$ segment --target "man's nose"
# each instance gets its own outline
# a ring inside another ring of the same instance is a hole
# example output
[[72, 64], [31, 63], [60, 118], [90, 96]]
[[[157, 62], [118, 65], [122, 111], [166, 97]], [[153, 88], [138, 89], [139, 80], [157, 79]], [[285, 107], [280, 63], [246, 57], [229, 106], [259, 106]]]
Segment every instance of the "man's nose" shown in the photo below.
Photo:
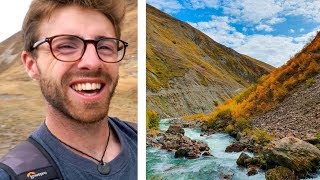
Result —
[[87, 46], [83, 55], [78, 64], [78, 68], [81, 69], [93, 70], [97, 70], [97, 69], [101, 68], [103, 62], [100, 59], [98, 55], [95, 47], [94, 44], [87, 44]]

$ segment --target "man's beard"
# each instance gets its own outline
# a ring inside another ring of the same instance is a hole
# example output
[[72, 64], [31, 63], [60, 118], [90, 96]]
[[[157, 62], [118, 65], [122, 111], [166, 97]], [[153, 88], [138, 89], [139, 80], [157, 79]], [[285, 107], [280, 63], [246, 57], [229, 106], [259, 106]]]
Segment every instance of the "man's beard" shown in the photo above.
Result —
[[[69, 72], [64, 75], [60, 84], [58, 84], [52, 79], [45, 78], [41, 76], [40, 79], [40, 85], [42, 93], [49, 104], [55, 109], [63, 115], [69, 119], [83, 124], [89, 124], [98, 122], [104, 119], [108, 114], [109, 106], [111, 99], [113, 95], [118, 82], [119, 76], [114, 79], [113, 80], [109, 73], [100, 70], [96, 72], [83, 72], [75, 73]], [[109, 86], [113, 86], [110, 92], [105, 99], [102, 99], [97, 102], [86, 102], [78, 103], [70, 99], [67, 95], [67, 91], [63, 91], [69, 88], [69, 83], [72, 78], [80, 78], [85, 77], [97, 78], [102, 79], [106, 83], [104, 88], [109, 88]]]

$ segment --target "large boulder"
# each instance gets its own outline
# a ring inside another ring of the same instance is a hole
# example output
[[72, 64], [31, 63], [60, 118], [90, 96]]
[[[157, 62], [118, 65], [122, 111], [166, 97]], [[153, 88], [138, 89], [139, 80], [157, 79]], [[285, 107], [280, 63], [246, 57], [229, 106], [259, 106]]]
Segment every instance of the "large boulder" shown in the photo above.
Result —
[[205, 153], [207, 154], [202, 154], [202, 152], [208, 152], [210, 149], [204, 142], [192, 140], [190, 144], [179, 143], [181, 144], [179, 145], [181, 146], [177, 147], [177, 151], [175, 153], [175, 158], [185, 157], [189, 159], [194, 159], [200, 157], [201, 155], [205, 156], [209, 154]]
[[242, 152], [236, 162], [238, 164], [236, 165], [243, 166], [245, 167], [246, 165], [245, 164], [245, 160], [249, 159], [251, 157], [245, 153]]
[[311, 144], [301, 140], [294, 137], [285, 137], [285, 138], [272, 142], [271, 145], [267, 147], [264, 151], [264, 156], [266, 160], [268, 168], [269, 167], [281, 166], [286, 167], [295, 172], [300, 178], [304, 178], [309, 172], [313, 172], [316, 170], [317, 166], [320, 161], [320, 151], [318, 148]]
[[175, 156], [173, 157], [177, 158], [184, 157], [188, 157], [189, 151], [190, 153], [192, 149], [188, 147], [181, 147], [175, 152]]
[[174, 124], [172, 125], [170, 125], [167, 131], [166, 132], [166, 133], [175, 134], [180, 134], [184, 135], [184, 130], [182, 126], [183, 125]]
[[[238, 164], [236, 165], [242, 166], [250, 169], [249, 170], [250, 172], [251, 167], [255, 167], [253, 168], [256, 169], [256, 170], [260, 168], [265, 170], [266, 168], [266, 164], [264, 159], [262, 155], [254, 156], [256, 157], [251, 157], [245, 153], [243, 152], [242, 152], [236, 162]], [[252, 172], [254, 171], [253, 169]]]
[[237, 142], [234, 143], [228, 146], [225, 150], [225, 152], [239, 152], [243, 151], [246, 147], [244, 144]]
[[247, 159], [244, 160], [245, 167], [246, 166], [248, 166], [253, 165], [262, 168], [260, 169], [265, 169], [264, 167], [265, 165], [263, 163], [263, 159], [261, 157], [257, 156], [255, 157], [251, 157]]
[[298, 177], [294, 175], [293, 171], [285, 167], [279, 166], [278, 167], [271, 169], [267, 170], [265, 174], [266, 180], [298, 180]]
[[210, 149], [206, 143], [201, 141], [197, 141], [193, 143], [196, 143], [199, 150], [202, 151], [209, 151]]
[[190, 146], [192, 143], [191, 139], [188, 137], [184, 136], [180, 134], [166, 134], [162, 142], [162, 148], [165, 149], [172, 151], [172, 150], [176, 150], [182, 146]]

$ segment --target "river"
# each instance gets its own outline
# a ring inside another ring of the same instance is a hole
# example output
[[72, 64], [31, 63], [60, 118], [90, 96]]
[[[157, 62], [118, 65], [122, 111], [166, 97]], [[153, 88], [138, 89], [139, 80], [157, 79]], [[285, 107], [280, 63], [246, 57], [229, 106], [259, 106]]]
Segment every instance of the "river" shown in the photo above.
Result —
[[[265, 179], [265, 173], [260, 170], [255, 176], [246, 176], [247, 169], [238, 167], [236, 161], [241, 153], [225, 153], [224, 151], [226, 147], [232, 143], [235, 140], [227, 134], [219, 133], [208, 136], [200, 136], [200, 129], [185, 128], [185, 135], [193, 139], [200, 140], [206, 142], [210, 148], [210, 151], [213, 156], [201, 157], [197, 159], [174, 158], [174, 153], [162, 149], [147, 147], [147, 157], [146, 161], [147, 165], [147, 179], [171, 179], [175, 180], [194, 179], [221, 179], [221, 175], [231, 175], [233, 180], [261, 180]], [[162, 119], [160, 123], [159, 129], [164, 131], [168, 129], [170, 119]], [[254, 154], [246, 153], [251, 156]], [[316, 179], [320, 178], [319, 175]]]

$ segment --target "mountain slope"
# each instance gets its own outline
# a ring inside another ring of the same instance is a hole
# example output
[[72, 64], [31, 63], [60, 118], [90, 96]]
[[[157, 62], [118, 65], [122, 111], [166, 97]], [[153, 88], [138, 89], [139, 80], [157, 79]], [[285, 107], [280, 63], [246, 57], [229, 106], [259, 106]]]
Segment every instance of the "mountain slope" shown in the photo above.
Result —
[[196, 113], [207, 113], [213, 110], [215, 106], [215, 101], [220, 102], [256, 81], [260, 76], [269, 72], [273, 67], [241, 54], [214, 41], [198, 30], [185, 23], [178, 20], [162, 12], [151, 6], [147, 5], [147, 106], [148, 109], [156, 110], [162, 117], [173, 117]]
[[253, 123], [254, 127], [263, 128], [280, 137], [291, 135], [293, 135], [302, 139], [306, 139], [313, 138], [316, 133], [320, 133], [320, 74], [319, 76], [320, 68], [320, 33], [318, 33], [314, 40], [309, 43], [304, 49], [288, 62], [288, 63], [269, 75], [269, 78], [274, 76], [278, 77], [277, 79], [288, 92], [284, 95], [283, 101], [281, 101], [273, 107], [268, 112], [253, 119]]
[[314, 84], [309, 87], [304, 82], [296, 88], [294, 92], [290, 93], [284, 100], [284, 101], [278, 104], [277, 106], [266, 113], [253, 119], [253, 123], [254, 127], [260, 128], [264, 129], [273, 134], [279, 137], [284, 137], [289, 135], [293, 135], [302, 139], [308, 139], [313, 138], [315, 134], [320, 132], [320, 75], [314, 76]]
[[304, 139], [314, 137], [316, 133], [320, 133], [320, 85], [320, 32], [316, 37], [282, 67], [276, 69], [269, 74], [260, 78], [257, 84], [251, 86], [231, 99], [227, 101], [222, 105], [207, 118], [210, 126], [215, 127], [222, 117], [230, 123], [229, 130], [233, 127], [242, 132], [241, 128], [237, 127], [240, 122], [246, 120], [252, 121], [252, 126], [264, 129], [279, 137], [291, 135]]

